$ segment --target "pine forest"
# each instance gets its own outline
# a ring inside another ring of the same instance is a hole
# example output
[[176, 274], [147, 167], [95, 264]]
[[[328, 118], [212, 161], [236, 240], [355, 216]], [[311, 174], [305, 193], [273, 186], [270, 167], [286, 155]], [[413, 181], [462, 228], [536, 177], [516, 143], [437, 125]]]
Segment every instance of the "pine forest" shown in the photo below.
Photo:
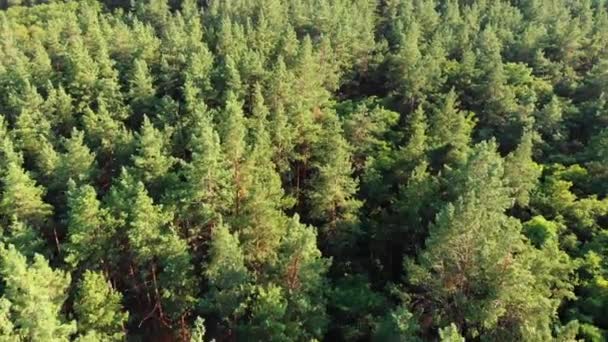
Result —
[[462, 342], [466, 341], [597, 342], [608, 341], [608, 0], [0, 0], [0, 342], [79, 342], [158, 341], [195, 342], [278, 341]]

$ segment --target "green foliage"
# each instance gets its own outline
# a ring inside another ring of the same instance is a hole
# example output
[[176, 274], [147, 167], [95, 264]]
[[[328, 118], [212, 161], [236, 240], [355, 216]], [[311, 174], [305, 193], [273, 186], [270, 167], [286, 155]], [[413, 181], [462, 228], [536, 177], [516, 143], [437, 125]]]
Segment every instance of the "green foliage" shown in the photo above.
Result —
[[94, 188], [88, 185], [77, 187], [72, 180], [68, 185], [67, 203], [68, 207], [68, 216], [67, 220], [68, 234], [68, 238], [66, 262], [73, 266], [82, 266], [89, 267], [94, 265], [99, 266], [111, 255], [107, 253], [112, 247], [112, 236], [116, 228], [107, 210], [102, 208]]
[[194, 325], [192, 329], [190, 340], [190, 342], [204, 342], [204, 338], [206, 330], [205, 329], [204, 323], [204, 319], [197, 317], [195, 320]]
[[412, 313], [408, 311], [405, 307], [401, 306], [396, 308], [387, 314], [378, 324], [374, 333], [374, 340], [379, 341], [401, 341], [405, 340], [412, 341], [418, 341], [420, 340], [417, 335], [420, 328], [415, 318]]
[[324, 145], [318, 148], [318, 152], [322, 157], [318, 163], [318, 176], [312, 180], [313, 184], [310, 194], [311, 217], [321, 221], [320, 225], [323, 230], [323, 238], [331, 245], [338, 249], [332, 252], [339, 255], [341, 249], [352, 247], [358, 234], [358, 210], [362, 203], [355, 198], [358, 186], [357, 182], [352, 177], [353, 172], [350, 149], [347, 142], [341, 135], [341, 129], [336, 122], [328, 132], [329, 136], [321, 138]]
[[[0, 273], [5, 283], [3, 291], [2, 304], [4, 308], [4, 333], [17, 339], [28, 340], [63, 341], [69, 341], [71, 336], [76, 330], [75, 322], [65, 320], [61, 312], [63, 304], [67, 296], [66, 291], [70, 283], [70, 276], [63, 271], [51, 269], [45, 258], [40, 255], [35, 255], [31, 263], [11, 245], [3, 246], [0, 252], [1, 256]], [[11, 325], [13, 331], [9, 332]]]
[[355, 340], [408, 341], [424, 340], [561, 341], [606, 339], [608, 316], [608, 184], [608, 10], [606, 0], [461, 1], [457, 0], [278, 0], [226, 1], [222, 0], [78, 1], [0, 0], [0, 240], [5, 246], [0, 254], [0, 341], [210, 340], [329, 341]]
[[156, 129], [150, 121], [147, 116], [144, 116], [140, 131], [135, 137], [136, 141], [136, 151], [132, 158], [136, 170], [141, 180], [147, 183], [153, 184], [160, 181], [167, 173], [171, 167], [174, 161], [168, 154], [165, 144], [166, 139], [160, 131]]
[[464, 342], [465, 340], [460, 334], [457, 328], [453, 323], [448, 326], [439, 330], [439, 334], [440, 340], [442, 342]]
[[121, 306], [122, 295], [114, 290], [102, 274], [92, 272], [87, 270], [84, 275], [80, 283], [76, 300], [74, 306], [74, 310], [78, 318], [78, 330], [82, 335], [87, 336], [94, 334], [98, 339], [106, 341], [120, 341], [124, 340], [124, 325], [128, 318], [128, 313], [122, 311], [122, 304]]
[[523, 231], [528, 238], [530, 239], [531, 243], [537, 247], [542, 247], [547, 241], [553, 240], [557, 238], [558, 229], [558, 225], [554, 222], [548, 221], [544, 217], [540, 216], [534, 216], [531, 220], [524, 223], [523, 226]]
[[514, 196], [517, 204], [524, 207], [528, 205], [530, 200], [530, 192], [534, 190], [537, 184], [537, 181], [541, 174], [542, 167], [535, 163], [532, 158], [533, 136], [530, 132], [524, 133], [521, 142], [515, 150], [506, 157], [505, 164], [505, 176], [509, 185], [515, 193]]
[[45, 222], [52, 213], [52, 207], [43, 201], [44, 188], [36, 184], [35, 180], [30, 177], [30, 174], [21, 167], [13, 162], [9, 162], [2, 180], [3, 188], [2, 198], [0, 201], [0, 211], [5, 219], [13, 219], [39, 227]]
[[[546, 315], [554, 314], [557, 306], [547, 292], [530, 292], [530, 288], [560, 289], [561, 296], [568, 295], [568, 287], [561, 289], [561, 282], [566, 282], [572, 267], [554, 258], [551, 263], [544, 255], [535, 257], [536, 252], [524, 243], [520, 234], [521, 226], [518, 220], [503, 214], [512, 204], [509, 188], [505, 186], [503, 160], [494, 152], [495, 144], [481, 143], [475, 147], [466, 165], [457, 174], [455, 188], [463, 191], [455, 202], [447, 205], [438, 215], [426, 243], [426, 250], [420, 254], [418, 264], [408, 263], [411, 284], [423, 287], [426, 299], [438, 306], [436, 313], [439, 322], [451, 321], [466, 329], [467, 336], [474, 337], [479, 335], [496, 338], [538, 338], [550, 335], [550, 326]], [[524, 295], [537, 297], [534, 301], [521, 302]], [[540, 277], [538, 272], [542, 269], [549, 274], [547, 278]], [[552, 266], [538, 267], [536, 262], [546, 262]], [[567, 267], [562, 270], [550, 269], [558, 265]], [[545, 314], [530, 315], [543, 309]], [[510, 326], [502, 328], [503, 322], [509, 322]], [[568, 256], [558, 251], [561, 259]]]
[[208, 311], [215, 312], [230, 325], [234, 324], [239, 315], [242, 315], [242, 304], [249, 290], [247, 284], [249, 280], [249, 273], [245, 266], [243, 253], [239, 245], [238, 237], [230, 233], [226, 227], [222, 225], [215, 228], [213, 232], [211, 245], [209, 253], [209, 263], [206, 268], [205, 275], [209, 283], [209, 290], [202, 302], [202, 306]]

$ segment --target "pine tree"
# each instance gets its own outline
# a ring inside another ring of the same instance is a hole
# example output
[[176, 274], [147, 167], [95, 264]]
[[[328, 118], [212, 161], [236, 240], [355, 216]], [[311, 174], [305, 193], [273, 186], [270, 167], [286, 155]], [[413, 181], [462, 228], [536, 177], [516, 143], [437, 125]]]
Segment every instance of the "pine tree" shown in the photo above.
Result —
[[135, 113], [139, 116], [146, 114], [150, 114], [153, 109], [156, 91], [153, 82], [148, 66], [145, 60], [141, 59], [136, 59], [133, 65], [133, 69], [130, 81], [129, 97], [131, 101], [131, 105]]
[[146, 314], [148, 318], [155, 317], [161, 322], [169, 322], [181, 319], [191, 309], [195, 299], [194, 294], [196, 282], [192, 274], [191, 258], [185, 241], [179, 237], [170, 223], [173, 218], [173, 212], [155, 204], [148, 194], [143, 183], [123, 168], [121, 176], [108, 194], [106, 200], [111, 215], [118, 221], [120, 234], [117, 241], [127, 241], [127, 245], [121, 245], [121, 261], [126, 262], [132, 273], [125, 281], [134, 288], [133, 296], [143, 298], [149, 298]]
[[74, 306], [74, 310], [78, 319], [78, 330], [82, 337], [93, 334], [97, 339], [105, 341], [123, 341], [125, 337], [124, 325], [128, 318], [128, 313], [123, 311], [122, 304], [122, 295], [111, 287], [109, 283], [102, 274], [97, 273], [87, 270], [78, 286], [78, 290]]
[[169, 224], [173, 216], [171, 212], [164, 211], [162, 207], [155, 205], [140, 181], [135, 187], [133, 196], [130, 200], [129, 218], [127, 235], [131, 252], [134, 256], [135, 262], [142, 267], [142, 273], [146, 279], [148, 295], [155, 297], [155, 307], [161, 320], [166, 319], [165, 315], [172, 319], [176, 319], [192, 305], [194, 298], [192, 292], [194, 288], [190, 259], [185, 242], [179, 238]]
[[192, 329], [190, 338], [190, 342], [204, 342], [204, 339], [206, 331], [204, 323], [205, 323], [205, 320], [198, 316], [195, 320], [194, 325]]
[[277, 267], [277, 274], [280, 275], [277, 281], [283, 289], [287, 305], [287, 311], [285, 317], [285, 323], [287, 327], [288, 335], [291, 340], [322, 338], [328, 323], [325, 295], [329, 289], [326, 277], [327, 271], [330, 265], [330, 261], [323, 257], [316, 244], [316, 233], [312, 228], [299, 222], [299, 218], [296, 214], [289, 222], [286, 234], [279, 248], [279, 261]]
[[406, 31], [399, 34], [399, 48], [393, 59], [393, 63], [394, 73], [390, 73], [395, 75], [395, 87], [401, 93], [397, 96], [403, 99], [403, 103], [413, 109], [416, 103], [422, 99], [422, 91], [425, 85], [422, 80], [424, 80], [424, 75], [420, 74], [425, 70], [421, 66], [422, 54], [419, 47], [420, 33], [419, 25], [415, 20], [408, 23]]
[[164, 230], [168, 228], [167, 226], [171, 219], [171, 214], [163, 211], [161, 207], [154, 205], [153, 201], [148, 195], [143, 184], [140, 181], [136, 186], [134, 196], [131, 200], [131, 206], [129, 212], [129, 228], [128, 233], [129, 241], [138, 262], [144, 264], [152, 260], [157, 253], [158, 249], [162, 247]]
[[243, 199], [246, 186], [248, 181], [246, 178], [247, 174], [244, 169], [244, 158], [247, 147], [245, 139], [246, 135], [246, 120], [243, 114], [242, 105], [237, 99], [234, 94], [230, 92], [228, 97], [223, 115], [225, 118], [221, 138], [221, 142], [224, 149], [224, 155], [230, 166], [232, 177], [232, 181], [235, 187], [232, 201], [233, 205], [232, 212], [235, 216], [239, 215], [241, 203]]
[[[39, 174], [42, 175], [42, 184], [47, 186], [52, 189], [56, 182], [52, 180], [56, 175], [61, 162], [61, 155], [55, 148], [52, 143], [45, 138], [39, 138], [39, 150], [38, 155], [35, 160], [36, 167]], [[66, 182], [58, 182], [63, 184]]]
[[76, 119], [74, 114], [73, 99], [62, 86], [57, 87], [55, 88], [50, 81], [47, 87], [48, 95], [44, 104], [44, 109], [45, 113], [52, 113], [53, 117], [52, 116], [51, 124], [55, 130], [67, 135], [72, 130], [76, 123]]
[[63, 143], [65, 151], [61, 156], [55, 178], [57, 182], [61, 182], [60, 187], [64, 187], [67, 181], [71, 179], [78, 183], [83, 183], [89, 181], [92, 177], [95, 166], [95, 154], [92, 153], [84, 141], [84, 133], [73, 128], [70, 139], [65, 139]]
[[32, 258], [36, 253], [48, 255], [48, 247], [47, 247], [40, 231], [15, 219], [13, 219], [9, 228], [4, 232], [2, 241], [8, 244], [14, 245], [19, 252], [27, 258]]
[[75, 97], [75, 106], [77, 110], [81, 110], [87, 107], [93, 101], [96, 82], [99, 74], [99, 67], [92, 57], [89, 51], [85, 45], [81, 37], [74, 37], [68, 46], [68, 67], [65, 76], [66, 80], [69, 85], [68, 92]]
[[11, 321], [10, 313], [11, 307], [11, 302], [4, 298], [0, 298], [0, 341], [4, 342], [8, 342], [19, 341], [20, 337], [16, 334], [14, 325]]
[[[369, 160], [376, 156], [386, 152], [391, 146], [388, 138], [392, 126], [395, 126], [399, 118], [399, 114], [385, 108], [379, 104], [370, 101], [362, 103], [353, 108], [349, 102], [345, 103], [345, 112], [346, 116], [343, 123], [345, 136], [353, 150], [353, 164], [355, 171], [363, 171], [366, 167]], [[338, 112], [342, 115], [342, 111], [338, 107]]]
[[460, 195], [456, 201], [447, 205], [438, 215], [430, 230], [430, 235], [426, 242], [426, 249], [419, 255], [417, 265], [409, 261], [407, 268], [411, 285], [422, 286], [421, 296], [437, 305], [434, 315], [440, 322], [454, 322], [469, 337], [481, 335], [491, 338], [545, 338], [550, 335], [550, 312], [555, 312], [556, 307], [539, 304], [541, 300], [550, 301], [548, 292], [536, 292], [529, 289], [543, 287], [552, 288], [552, 280], [540, 275], [534, 265], [535, 256], [528, 254], [532, 248], [523, 242], [521, 235], [521, 225], [517, 219], [508, 216], [504, 213], [513, 203], [510, 190], [505, 184], [503, 160], [495, 152], [496, 144], [484, 142], [476, 146], [467, 163], [454, 178], [455, 189]]
[[505, 176], [509, 186], [513, 189], [515, 199], [518, 205], [524, 207], [528, 205], [530, 200], [530, 192], [535, 189], [542, 171], [542, 167], [532, 160], [534, 132], [525, 132], [518, 147], [512, 153], [508, 155], [505, 161]]
[[169, 154], [165, 145], [165, 136], [157, 129], [153, 125], [150, 121], [145, 115], [140, 130], [136, 135], [136, 150], [132, 158], [137, 173], [146, 184], [154, 184], [160, 181], [166, 176], [175, 161]]
[[256, 297], [255, 303], [252, 304], [251, 313], [252, 319], [246, 324], [244, 324], [240, 327], [243, 335], [249, 339], [262, 340], [285, 341], [289, 341], [289, 331], [287, 331], [288, 326], [283, 321], [285, 317], [287, 309], [287, 304], [283, 294], [282, 289], [278, 286], [271, 284], [267, 287], [257, 286]]
[[226, 104], [234, 98], [239, 99], [243, 97], [244, 93], [242, 82], [239, 70], [235, 61], [231, 55], [227, 55], [224, 60], [222, 71], [222, 79], [224, 83], [223, 87], [224, 91], [224, 99]]
[[23, 340], [46, 341], [69, 341], [71, 336], [76, 330], [75, 322], [65, 320], [61, 313], [61, 309], [67, 296], [66, 292], [70, 283], [70, 276], [61, 270], [52, 270], [42, 255], [35, 255], [31, 264], [11, 245], [0, 250], [0, 273], [5, 283], [3, 299], [11, 303], [11, 317], [16, 335]]
[[318, 175], [311, 180], [312, 188], [309, 194], [312, 218], [319, 220], [323, 229], [322, 236], [325, 244], [333, 246], [335, 255], [338, 256], [341, 249], [337, 245], [352, 246], [357, 237], [358, 223], [358, 210], [361, 206], [361, 202], [355, 198], [359, 186], [352, 175], [353, 171], [350, 147], [347, 142], [342, 136], [343, 132], [338, 121], [334, 120], [328, 126], [317, 151], [319, 155], [317, 163]]
[[[192, 160], [185, 168], [186, 186], [186, 198], [190, 201], [186, 206], [188, 220], [192, 220], [191, 224], [198, 226], [215, 225], [218, 221], [221, 214], [228, 213], [231, 208], [234, 193], [230, 166], [225, 157], [220, 144], [220, 139], [208, 113], [203, 113], [195, 122], [192, 136], [189, 144], [192, 151]], [[202, 233], [199, 227], [193, 234], [199, 238]]]
[[427, 138], [428, 140], [427, 134], [428, 126], [425, 113], [421, 106], [413, 112], [408, 124], [409, 139], [407, 143], [398, 153], [398, 157], [401, 163], [403, 163], [407, 166], [411, 167], [412, 165], [425, 158], [425, 154], [429, 149]]
[[209, 252], [209, 261], [204, 273], [209, 285], [209, 290], [202, 300], [202, 306], [206, 311], [217, 314], [227, 326], [227, 330], [234, 329], [239, 319], [244, 313], [244, 303], [249, 291], [248, 285], [250, 278], [249, 272], [245, 266], [243, 253], [239, 245], [239, 241], [238, 236], [231, 234], [227, 227], [223, 225], [219, 225], [214, 229]]
[[[190, 82], [197, 90], [202, 98], [206, 100], [212, 100], [214, 94], [214, 90], [211, 83], [212, 77], [214, 57], [204, 44], [201, 48], [190, 56], [187, 70], [185, 72], [185, 83]], [[198, 25], [199, 17], [192, 18]]]
[[435, 149], [448, 148], [446, 159], [447, 163], [458, 163], [463, 162], [468, 152], [471, 138], [471, 134], [475, 124], [472, 113], [468, 113], [458, 110], [457, 96], [453, 88], [444, 98], [442, 105], [436, 111], [432, 117], [429, 133], [430, 143]]
[[134, 139], [133, 135], [118, 118], [108, 111], [102, 101], [95, 112], [89, 108], [84, 110], [84, 114], [82, 119], [88, 145], [103, 159], [108, 159], [117, 158], [118, 165], [125, 165], [132, 153], [134, 143]]
[[97, 196], [95, 189], [89, 185], [77, 186], [75, 182], [70, 181], [68, 185], [67, 200], [67, 233], [68, 237], [66, 262], [74, 267], [78, 266], [83, 267], [107, 267], [110, 260], [106, 260], [113, 255], [109, 251], [114, 250], [112, 237], [116, 228], [107, 210], [102, 208]]
[[378, 323], [374, 332], [373, 339], [375, 341], [402, 341], [404, 340], [416, 342], [421, 340], [417, 337], [420, 327], [415, 317], [405, 306], [400, 306], [385, 315], [382, 320]]
[[478, 60], [479, 67], [482, 71], [481, 78], [478, 82], [477, 89], [480, 106], [479, 120], [481, 124], [485, 129], [479, 134], [484, 138], [488, 138], [493, 135], [496, 135], [502, 144], [504, 135], [499, 133], [508, 131], [509, 120], [516, 110], [516, 101], [515, 94], [512, 88], [508, 85], [508, 81], [501, 55], [502, 45], [493, 27], [487, 27], [482, 33], [480, 37], [480, 52]]
[[10, 162], [2, 179], [3, 188], [2, 197], [0, 201], [0, 211], [3, 215], [5, 220], [13, 218], [17, 220], [40, 228], [52, 213], [53, 208], [42, 200], [45, 190], [35, 182], [23, 168], [13, 162]]
[[457, 327], [456, 327], [453, 323], [448, 326], [440, 329], [439, 332], [440, 341], [443, 342], [465, 342], [465, 340], [460, 334]]
[[26, 83], [26, 88], [19, 101], [22, 102], [21, 109], [15, 123], [15, 132], [17, 145], [28, 155], [32, 157], [38, 156], [38, 144], [41, 139], [49, 140], [51, 124], [41, 111], [43, 103], [42, 97], [38, 93], [36, 89], [28, 83]]
[[12, 163], [19, 165], [23, 165], [23, 158], [22, 154], [17, 152], [14, 145], [12, 131], [8, 130], [7, 123], [4, 118], [5, 117], [0, 117], [0, 176], [4, 175], [7, 170], [8, 166]]
[[291, 123], [289, 119], [289, 114], [288, 110], [291, 105], [288, 101], [294, 98], [291, 87], [293, 83], [293, 76], [287, 69], [282, 56], [279, 56], [271, 78], [268, 92], [269, 94], [267, 104], [270, 111], [269, 122], [274, 129], [270, 131], [274, 157], [273, 159], [278, 168], [283, 174], [289, 167], [289, 160], [292, 153], [294, 141], [294, 131]]
[[32, 76], [33, 83], [37, 86], [43, 86], [49, 79], [52, 74], [52, 70], [51, 61], [50, 57], [48, 53], [40, 40], [35, 39], [32, 43], [34, 45], [32, 49], [33, 50], [33, 54], [30, 72]]
[[266, 116], [265, 107], [258, 97], [258, 103], [254, 111], [252, 135], [253, 135], [252, 148], [245, 162], [243, 172], [247, 174], [247, 184], [241, 206], [238, 215], [234, 216], [231, 221], [234, 227], [241, 232], [240, 236], [247, 265], [257, 269], [262, 265], [276, 262], [277, 248], [286, 230], [286, 219], [281, 210], [290, 204], [284, 195], [280, 178], [271, 159], [272, 155], [270, 138], [265, 126]]

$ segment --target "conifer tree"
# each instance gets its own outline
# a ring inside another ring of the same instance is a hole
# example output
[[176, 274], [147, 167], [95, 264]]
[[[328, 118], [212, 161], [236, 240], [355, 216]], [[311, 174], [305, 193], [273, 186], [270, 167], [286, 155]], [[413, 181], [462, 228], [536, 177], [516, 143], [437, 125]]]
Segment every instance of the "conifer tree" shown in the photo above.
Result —
[[460, 334], [457, 328], [453, 323], [448, 326], [439, 330], [439, 334], [440, 340], [442, 342], [464, 342], [465, 340]]
[[89, 185], [85, 185], [77, 186], [75, 182], [70, 181], [68, 185], [67, 200], [68, 213], [67, 218], [67, 233], [68, 237], [66, 262], [72, 266], [89, 267], [97, 268], [98, 267], [107, 268], [109, 262], [108, 258], [113, 256], [107, 252], [114, 249], [112, 237], [116, 228], [115, 224], [106, 209], [102, 208], [97, 196], [95, 189]]
[[79, 286], [74, 308], [78, 321], [78, 331], [84, 340], [91, 335], [100, 340], [107, 341], [123, 341], [125, 337], [124, 325], [128, 318], [128, 313], [123, 311], [121, 302], [122, 298], [121, 294], [113, 289], [103, 275], [98, 273], [92, 272], [87, 270], [84, 274]]
[[270, 112], [269, 120], [274, 129], [270, 131], [275, 164], [282, 173], [288, 170], [294, 142], [294, 136], [293, 127], [289, 119], [289, 109], [292, 105], [288, 101], [294, 98], [291, 87], [293, 80], [293, 76], [287, 69], [282, 56], [279, 56], [272, 76], [270, 80], [268, 101], [267, 102]]
[[130, 81], [129, 97], [131, 101], [131, 105], [135, 113], [139, 115], [150, 114], [153, 108], [154, 98], [156, 91], [154, 87], [153, 80], [146, 61], [142, 59], [136, 59], [134, 62], [132, 75]]
[[47, 247], [40, 231], [13, 218], [11, 225], [4, 232], [2, 240], [7, 244], [14, 245], [17, 250], [27, 258], [32, 258], [36, 253], [47, 255], [48, 253]]
[[446, 162], [462, 162], [468, 152], [471, 135], [475, 123], [471, 113], [468, 113], [458, 110], [457, 95], [452, 88], [432, 117], [429, 133], [431, 147], [438, 148], [448, 147]]
[[240, 72], [234, 59], [232, 55], [228, 55], [224, 58], [224, 62], [222, 70], [222, 77], [224, 84], [224, 98], [227, 105], [228, 102], [233, 100], [232, 98], [240, 99], [244, 95], [242, 82]]
[[153, 125], [145, 115], [140, 130], [136, 135], [136, 151], [132, 158], [137, 173], [146, 184], [154, 184], [162, 180], [174, 163], [174, 159], [169, 154], [165, 146], [166, 139], [162, 133], [157, 129]]
[[405, 32], [399, 33], [399, 49], [394, 58], [395, 75], [397, 78], [395, 81], [396, 87], [401, 94], [398, 94], [399, 98], [403, 98], [403, 102], [411, 109], [415, 108], [414, 104], [421, 100], [421, 92], [424, 85], [421, 81], [425, 78], [422, 74], [421, 62], [422, 56], [419, 48], [420, 32], [419, 24], [415, 21], [407, 22], [407, 27]]
[[[97, 112], [89, 108], [84, 110], [84, 114], [82, 119], [84, 128], [86, 132], [87, 143], [98, 155], [104, 159], [108, 159], [117, 158], [119, 166], [124, 166], [128, 160], [132, 152], [134, 143], [133, 133], [127, 129], [120, 119], [108, 111], [103, 102], [100, 102]], [[99, 166], [103, 168], [104, 164]]]
[[23, 102], [20, 112], [16, 120], [15, 125], [16, 141], [19, 147], [31, 157], [38, 157], [38, 144], [41, 139], [49, 140], [51, 125], [47, 119], [40, 110], [43, 103], [42, 97], [40, 96], [35, 88], [27, 83], [26, 94], [19, 100]]
[[280, 276], [279, 284], [284, 290], [287, 307], [285, 322], [290, 339], [309, 339], [314, 338], [318, 339], [322, 337], [328, 323], [325, 295], [329, 289], [326, 277], [327, 271], [330, 265], [330, 261], [323, 257], [316, 245], [316, 235], [314, 229], [299, 222], [299, 217], [296, 215], [289, 220], [286, 235], [279, 248], [279, 259], [277, 272]]
[[40, 228], [50, 216], [53, 208], [48, 204], [43, 201], [44, 189], [36, 183], [24, 169], [13, 162], [9, 162], [2, 180], [3, 187], [2, 198], [0, 201], [0, 211], [3, 215], [5, 219], [14, 219]]
[[326, 136], [321, 139], [323, 145], [318, 148], [319, 157], [317, 177], [312, 180], [312, 188], [310, 193], [311, 217], [318, 220], [322, 225], [323, 232], [322, 236], [326, 244], [332, 245], [343, 244], [351, 247], [356, 237], [358, 218], [358, 210], [362, 203], [355, 198], [358, 186], [357, 182], [352, 176], [353, 171], [352, 166], [350, 147], [347, 142], [342, 136], [342, 130], [337, 119], [328, 125]]
[[13, 141], [13, 137], [7, 126], [7, 123], [4, 117], [0, 117], [0, 175], [4, 175], [7, 170], [8, 166], [13, 163], [20, 166], [23, 162], [23, 158], [22, 154], [15, 150], [15, 147]]
[[[110, 212], [121, 226], [122, 235], [118, 239], [128, 241], [128, 245], [119, 247], [124, 252], [121, 256], [131, 269], [131, 278], [127, 279], [129, 285], [135, 287], [134, 295], [151, 299], [147, 308], [147, 318], [154, 317], [163, 322], [168, 322], [180, 319], [192, 307], [194, 300], [193, 294], [196, 284], [192, 274], [191, 258], [188, 252], [186, 242], [177, 235], [175, 229], [169, 224], [173, 217], [173, 213], [154, 203], [142, 183], [124, 168], [120, 178], [108, 194], [107, 201]], [[135, 267], [138, 271], [135, 275]]]
[[[234, 193], [230, 165], [226, 159], [220, 143], [220, 138], [208, 113], [202, 113], [195, 122], [190, 144], [192, 151], [192, 160], [185, 169], [185, 174], [187, 187], [186, 191], [188, 200], [191, 202], [187, 204], [188, 219], [193, 221], [192, 224], [196, 226], [215, 225], [222, 214], [228, 213], [231, 208]], [[202, 234], [198, 230], [191, 233]]]
[[258, 286], [256, 289], [256, 300], [251, 309], [252, 313], [250, 322], [244, 324], [240, 327], [242, 332], [247, 338], [259, 340], [289, 341], [289, 336], [288, 327], [284, 322], [285, 316], [287, 309], [287, 304], [283, 295], [282, 290], [279, 286], [271, 284], [267, 287]]
[[63, 86], [55, 87], [49, 82], [47, 87], [48, 95], [44, 104], [44, 111], [47, 113], [52, 113], [53, 117], [51, 121], [53, 128], [66, 135], [70, 132], [76, 123], [76, 118], [74, 114], [73, 103], [73, 99], [66, 91]]
[[[421, 253], [417, 264], [408, 263], [409, 278], [411, 283], [423, 288], [421, 295], [437, 305], [436, 316], [439, 322], [450, 320], [460, 328], [466, 336], [484, 336], [498, 338], [507, 338], [503, 333], [508, 331], [508, 338], [540, 338], [550, 336], [550, 322], [545, 320], [546, 315], [531, 315], [533, 311], [555, 312], [556, 307], [548, 307], [538, 304], [542, 299], [548, 301], [547, 293], [531, 293], [527, 289], [536, 287], [543, 278], [535, 279], [536, 270], [529, 264], [534, 258], [520, 251], [530, 251], [531, 246], [524, 244], [521, 235], [521, 224], [515, 218], [509, 217], [503, 213], [513, 204], [509, 188], [505, 185], [503, 160], [495, 153], [495, 144], [485, 142], [476, 146], [467, 163], [456, 177], [456, 190], [461, 194], [455, 202], [447, 205], [438, 215], [426, 243], [426, 250]], [[518, 312], [529, 312], [514, 321], [511, 312], [516, 306]], [[520, 299], [524, 295], [535, 296], [535, 300], [528, 300], [524, 306]], [[507, 321], [517, 325], [502, 330]], [[536, 330], [528, 330], [533, 325]]]
[[398, 341], [407, 340], [416, 342], [420, 340], [417, 335], [420, 329], [420, 327], [412, 313], [404, 306], [400, 306], [385, 315], [382, 320], [378, 323], [374, 332], [373, 341]]
[[42, 255], [35, 255], [31, 264], [11, 245], [3, 246], [0, 252], [0, 273], [5, 283], [3, 300], [10, 303], [10, 319], [14, 328], [14, 335], [23, 340], [70, 341], [70, 337], [76, 330], [75, 322], [66, 320], [60, 311], [67, 296], [66, 291], [70, 283], [70, 276], [63, 271], [51, 269]]
[[245, 178], [248, 176], [244, 164], [244, 158], [247, 146], [245, 141], [246, 133], [246, 120], [243, 114], [242, 105], [237, 99], [234, 94], [230, 92], [225, 106], [225, 110], [223, 114], [224, 118], [223, 122], [225, 123], [221, 135], [224, 152], [226, 159], [230, 165], [232, 176], [232, 181], [234, 184], [234, 193], [232, 197], [232, 213], [238, 217], [248, 180]]
[[205, 320], [199, 317], [198, 316], [195, 320], [194, 325], [192, 329], [190, 338], [190, 342], [204, 342], [204, 339], [206, 331], [204, 323], [205, 323]]
[[248, 284], [250, 280], [249, 272], [245, 266], [243, 253], [239, 245], [239, 241], [238, 237], [230, 232], [227, 227], [223, 225], [219, 225], [214, 229], [209, 252], [209, 262], [205, 271], [205, 276], [209, 284], [209, 290], [202, 300], [202, 307], [207, 311], [217, 314], [226, 325], [227, 329], [234, 329], [239, 319], [244, 313], [244, 301], [250, 291]]
[[10, 318], [11, 303], [4, 298], [0, 298], [0, 341], [5, 342], [10, 342], [20, 340], [18, 336], [14, 330], [14, 325]]
[[84, 142], [84, 133], [73, 128], [70, 139], [65, 139], [63, 143], [65, 151], [61, 156], [56, 174], [56, 180], [61, 183], [61, 187], [64, 187], [67, 180], [71, 179], [78, 183], [88, 182], [92, 178], [95, 165], [95, 156]]
[[255, 93], [251, 123], [251, 148], [249, 155], [244, 164], [244, 170], [247, 174], [247, 182], [246, 193], [243, 199], [241, 209], [232, 224], [241, 232], [240, 237], [242, 241], [244, 254], [248, 265], [254, 264], [254, 268], [259, 268], [260, 264], [276, 262], [276, 254], [277, 248], [285, 232], [286, 219], [281, 210], [289, 204], [284, 195], [279, 176], [272, 161], [271, 141], [266, 128], [267, 124], [267, 110], [264, 104], [259, 86]]
[[74, 96], [76, 101], [75, 105], [78, 110], [84, 109], [93, 101], [95, 88], [95, 84], [97, 80], [99, 72], [99, 68], [93, 59], [89, 51], [83, 41], [82, 37], [76, 36], [68, 46], [68, 68], [65, 77], [68, 82], [69, 86], [68, 90], [70, 94]]
[[406, 165], [410, 167], [425, 157], [425, 154], [428, 150], [427, 132], [428, 126], [425, 111], [419, 106], [412, 114], [409, 122], [408, 133], [409, 135], [407, 144], [398, 152], [399, 154], [398, 158]]
[[530, 200], [530, 192], [534, 190], [538, 182], [542, 169], [532, 158], [534, 140], [534, 132], [525, 132], [518, 147], [512, 153], [508, 155], [505, 161], [505, 177], [510, 187], [512, 187], [517, 204], [524, 207], [527, 206]]

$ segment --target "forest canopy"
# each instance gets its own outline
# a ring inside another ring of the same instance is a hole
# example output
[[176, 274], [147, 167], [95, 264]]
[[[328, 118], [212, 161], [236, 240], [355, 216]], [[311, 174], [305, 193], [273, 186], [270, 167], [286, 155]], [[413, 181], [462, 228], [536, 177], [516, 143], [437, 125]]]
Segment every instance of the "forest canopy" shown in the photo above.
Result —
[[605, 341], [608, 334], [608, 3], [603, 0], [188, 0], [101, 1], [0, 0], [0, 341], [446, 341]]

